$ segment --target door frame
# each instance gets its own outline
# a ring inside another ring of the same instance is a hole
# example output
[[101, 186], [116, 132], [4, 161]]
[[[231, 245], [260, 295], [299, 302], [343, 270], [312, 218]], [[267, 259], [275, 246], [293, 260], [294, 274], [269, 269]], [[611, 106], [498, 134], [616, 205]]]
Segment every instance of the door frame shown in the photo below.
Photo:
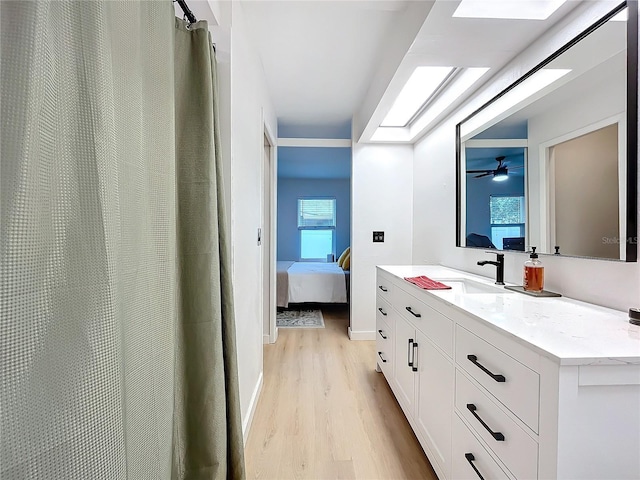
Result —
[[[268, 285], [263, 285], [261, 306], [264, 307], [264, 295], [269, 295], [269, 322], [268, 334], [264, 333], [265, 317], [263, 321], [263, 344], [275, 343], [278, 336], [278, 329], [276, 323], [276, 279], [277, 231], [277, 144], [276, 137], [267, 123], [263, 121], [263, 134], [262, 141], [266, 141], [269, 145], [269, 158], [266, 162], [262, 153], [261, 166], [262, 190], [268, 184], [270, 188], [269, 205], [262, 205], [262, 221], [269, 221], [268, 238], [269, 251], [262, 250], [262, 266], [261, 270], [263, 279], [265, 266], [269, 264], [270, 272]], [[261, 150], [263, 152], [265, 146], [263, 142]], [[264, 201], [264, 189], [262, 197]], [[268, 208], [269, 212], [264, 211]]]

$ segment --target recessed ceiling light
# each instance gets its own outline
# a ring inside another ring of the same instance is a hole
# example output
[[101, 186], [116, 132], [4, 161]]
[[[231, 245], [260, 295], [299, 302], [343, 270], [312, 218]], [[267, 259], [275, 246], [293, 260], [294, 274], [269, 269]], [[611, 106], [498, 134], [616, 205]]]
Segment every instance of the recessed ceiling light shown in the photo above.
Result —
[[416, 68], [400, 92], [390, 110], [384, 119], [380, 126], [385, 127], [404, 127], [418, 111], [437, 90], [453, 71], [453, 67], [443, 67], [421, 66]]
[[567, 0], [462, 0], [452, 17], [471, 18], [513, 19], [530, 20], [542, 20], [546, 19], [558, 9]]

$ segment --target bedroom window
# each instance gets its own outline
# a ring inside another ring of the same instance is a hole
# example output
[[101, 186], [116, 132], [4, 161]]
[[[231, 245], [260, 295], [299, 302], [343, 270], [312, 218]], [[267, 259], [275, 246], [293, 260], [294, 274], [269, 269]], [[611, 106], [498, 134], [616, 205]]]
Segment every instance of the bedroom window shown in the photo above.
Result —
[[515, 238], [524, 237], [525, 233], [525, 200], [523, 195], [490, 195], [490, 202], [491, 242], [499, 249], [503, 249], [503, 238]]
[[298, 225], [300, 244], [300, 259], [308, 261], [326, 261], [328, 254], [335, 254], [336, 201], [335, 198], [298, 198]]

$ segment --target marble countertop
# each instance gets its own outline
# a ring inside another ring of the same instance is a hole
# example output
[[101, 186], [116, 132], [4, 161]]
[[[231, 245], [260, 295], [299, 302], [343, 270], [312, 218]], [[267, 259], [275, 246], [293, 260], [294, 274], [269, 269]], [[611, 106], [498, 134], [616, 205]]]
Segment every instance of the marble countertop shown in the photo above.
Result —
[[[640, 364], [640, 326], [628, 323], [628, 313], [564, 297], [554, 298], [539, 298], [507, 290], [503, 293], [465, 293], [455, 287], [450, 290], [422, 290], [451, 306], [471, 315], [493, 328], [508, 334], [516, 340], [563, 365], [605, 365]], [[424, 275], [434, 280], [448, 280], [465, 279], [485, 285], [500, 288], [487, 278], [440, 266], [418, 265], [404, 266], [379, 266], [380, 269], [400, 278]]]

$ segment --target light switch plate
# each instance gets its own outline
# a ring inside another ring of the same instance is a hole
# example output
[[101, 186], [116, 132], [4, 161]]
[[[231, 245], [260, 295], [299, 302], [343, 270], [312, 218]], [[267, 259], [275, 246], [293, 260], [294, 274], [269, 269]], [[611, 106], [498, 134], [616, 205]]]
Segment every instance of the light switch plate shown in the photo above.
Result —
[[373, 231], [373, 242], [375, 243], [380, 242], [384, 242], [384, 231]]

